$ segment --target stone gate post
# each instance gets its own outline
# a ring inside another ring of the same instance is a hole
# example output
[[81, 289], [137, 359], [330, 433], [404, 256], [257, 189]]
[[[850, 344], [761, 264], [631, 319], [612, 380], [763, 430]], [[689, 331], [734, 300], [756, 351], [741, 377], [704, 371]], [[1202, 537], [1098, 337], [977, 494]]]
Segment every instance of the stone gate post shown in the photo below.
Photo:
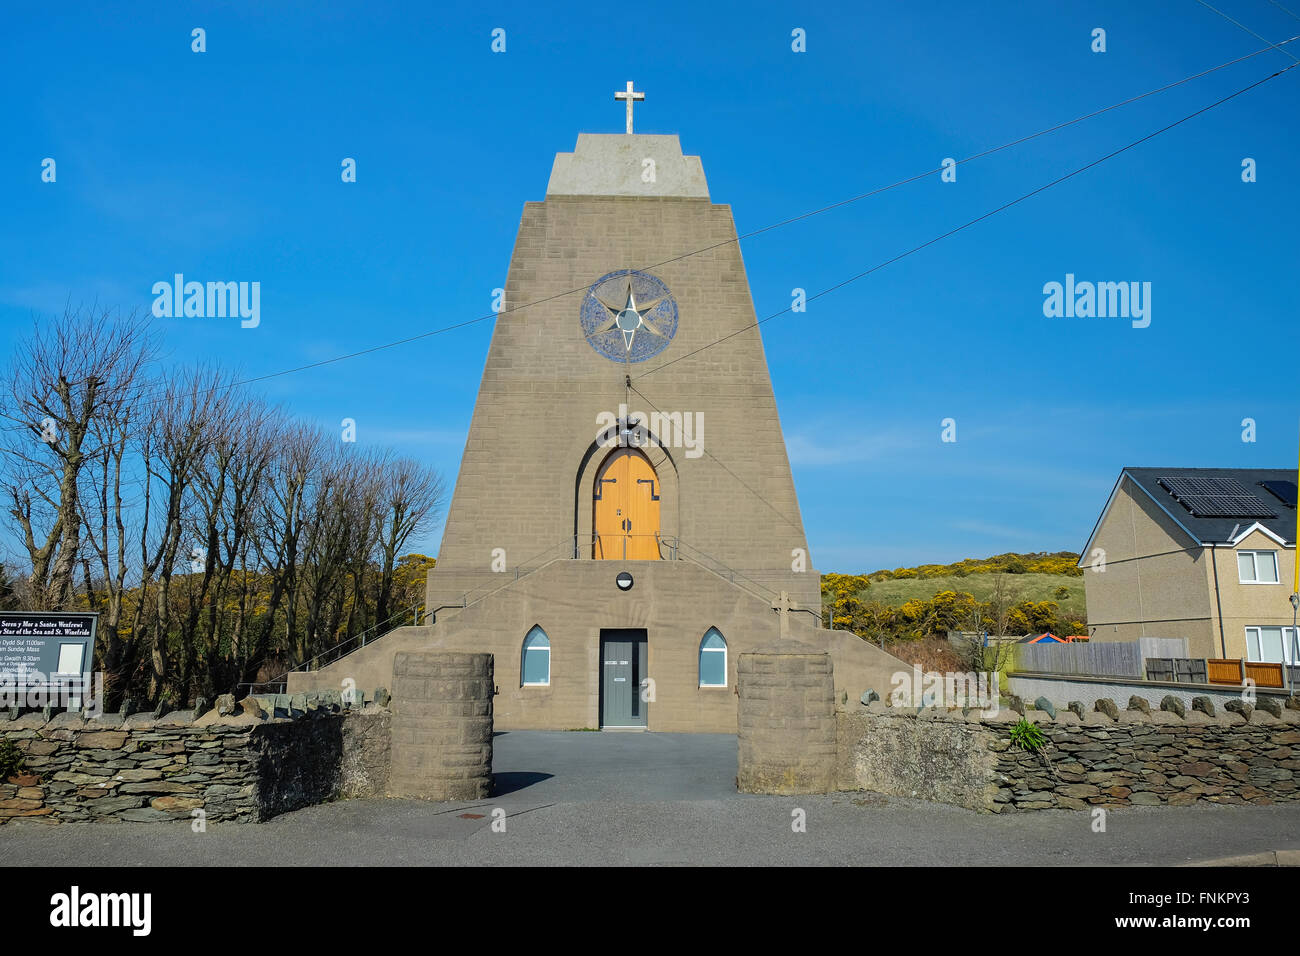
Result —
[[835, 790], [836, 742], [833, 665], [829, 653], [794, 640], [783, 640], [738, 657], [739, 732], [738, 789], [743, 792], [784, 794], [823, 793]]
[[443, 801], [484, 799], [491, 794], [494, 673], [494, 657], [489, 653], [407, 652], [395, 654], [391, 705], [393, 709], [390, 795]]

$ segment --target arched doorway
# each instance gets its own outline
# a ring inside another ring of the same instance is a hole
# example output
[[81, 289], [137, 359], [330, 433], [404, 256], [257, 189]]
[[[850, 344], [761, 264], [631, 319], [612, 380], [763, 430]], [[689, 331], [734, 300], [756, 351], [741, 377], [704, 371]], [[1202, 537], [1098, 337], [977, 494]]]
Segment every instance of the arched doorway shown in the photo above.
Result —
[[634, 448], [619, 448], [609, 455], [597, 474], [593, 491], [593, 558], [611, 560], [654, 560], [660, 558], [659, 540], [660, 526], [660, 486], [654, 467], [642, 452]]

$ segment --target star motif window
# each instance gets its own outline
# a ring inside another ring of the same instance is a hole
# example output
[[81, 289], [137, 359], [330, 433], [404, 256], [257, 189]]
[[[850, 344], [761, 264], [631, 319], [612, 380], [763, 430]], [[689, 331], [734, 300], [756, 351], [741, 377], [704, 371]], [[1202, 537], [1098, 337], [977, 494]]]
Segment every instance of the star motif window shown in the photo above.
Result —
[[674, 297], [663, 281], [648, 273], [631, 270], [620, 270], [601, 277], [590, 287], [583, 300], [580, 312], [581, 329], [589, 344], [599, 353], [616, 362], [641, 362], [659, 354], [671, 341], [677, 329], [678, 311]]

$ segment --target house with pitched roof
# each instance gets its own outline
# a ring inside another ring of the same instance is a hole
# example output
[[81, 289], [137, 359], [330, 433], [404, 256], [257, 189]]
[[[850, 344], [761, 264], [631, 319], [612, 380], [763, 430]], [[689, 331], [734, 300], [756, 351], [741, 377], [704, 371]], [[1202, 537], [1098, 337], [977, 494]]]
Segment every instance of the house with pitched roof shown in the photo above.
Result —
[[1123, 469], [1078, 561], [1084, 572], [1089, 630], [1092, 641], [1132, 641], [1143, 637], [1187, 638], [1190, 657], [1297, 663], [1300, 658], [1291, 600], [1296, 554], [1296, 471], [1283, 469], [1135, 467]]

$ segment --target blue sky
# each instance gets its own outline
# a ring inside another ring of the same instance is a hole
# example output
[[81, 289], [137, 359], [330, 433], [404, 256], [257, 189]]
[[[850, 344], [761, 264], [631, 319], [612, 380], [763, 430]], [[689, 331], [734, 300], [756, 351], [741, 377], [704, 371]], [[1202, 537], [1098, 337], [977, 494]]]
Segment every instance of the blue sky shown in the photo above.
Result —
[[[611, 95], [631, 78], [649, 98], [637, 107], [637, 132], [679, 134], [685, 152], [702, 157], [713, 201], [729, 203], [742, 233], [921, 172], [1180, 79], [1266, 45], [1192, 0], [1153, 3], [844, 3], [839, 11], [801, 4], [467, 5], [173, 3], [9, 8], [0, 45], [5, 92], [0, 162], [0, 347], [70, 300], [149, 311], [152, 283], [175, 274], [262, 282], [262, 326], [245, 331], [236, 320], [159, 320], [169, 361], [220, 360], [256, 377], [484, 315], [504, 277], [524, 201], [542, 199], [554, 153], [572, 150], [578, 132], [621, 132], [624, 108]], [[1019, 550], [1079, 550], [1124, 465], [1293, 466], [1297, 456], [1296, 212], [1300, 68], [1003, 213], [762, 328], [815, 566], [846, 573]], [[742, 243], [758, 316], [787, 307], [792, 287], [820, 290], [921, 243], [1293, 62], [1271, 51], [1170, 91], [959, 168], [956, 184], [929, 178]], [[492, 327], [488, 322], [261, 385], [268, 397], [332, 429], [354, 417], [360, 441], [393, 445], [455, 476]], [[1127, 319], [1044, 317], [1042, 285], [1070, 273], [1082, 280], [1151, 282], [1151, 326], [1135, 330]], [[1223, 0], [1217, 7], [1274, 42], [1300, 33], [1300, 22], [1265, 0]], [[339, 182], [343, 156], [358, 159], [358, 183]], [[40, 182], [42, 158], [57, 159], [57, 183]], [[191, 28], [207, 30], [207, 53], [191, 53]], [[942, 419], [957, 420], [957, 442], [940, 442]], [[1257, 160], [1258, 182], [1241, 182], [1244, 157]], [[506, 29], [506, 53], [491, 53], [491, 30]], [[793, 28], [806, 30], [807, 53], [790, 51]], [[1244, 417], [1256, 419], [1257, 442], [1241, 441]], [[1090, 51], [1095, 27], [1106, 29], [1106, 53]], [[435, 553], [440, 528], [414, 544]]]

